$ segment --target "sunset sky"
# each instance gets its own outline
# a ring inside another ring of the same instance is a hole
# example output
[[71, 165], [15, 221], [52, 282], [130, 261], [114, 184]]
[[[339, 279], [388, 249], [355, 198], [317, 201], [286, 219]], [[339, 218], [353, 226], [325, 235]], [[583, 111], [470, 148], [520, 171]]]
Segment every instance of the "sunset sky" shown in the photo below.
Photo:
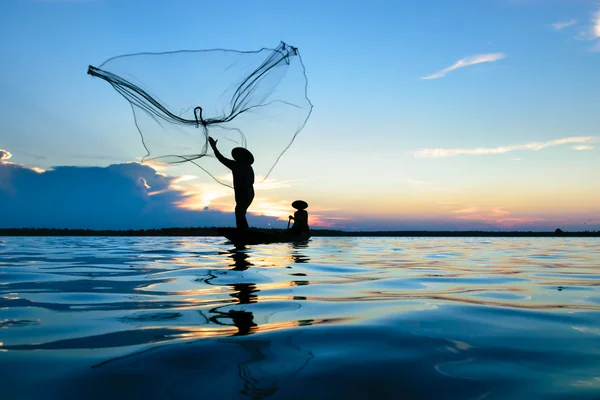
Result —
[[128, 103], [109, 85], [86, 74], [87, 67], [124, 53], [220, 48], [250, 50], [277, 46], [281, 40], [299, 48], [306, 70], [314, 110], [307, 124], [265, 183], [257, 184], [249, 224], [285, 228], [293, 199], [307, 200], [312, 225], [352, 230], [469, 229], [502, 230], [600, 230], [600, 1], [590, 0], [261, 1], [257, 2], [92, 0], [7, 0], [0, 2], [0, 123], [0, 227], [134, 228], [233, 225], [233, 191], [213, 181], [197, 167], [172, 167], [137, 163], [144, 154]]

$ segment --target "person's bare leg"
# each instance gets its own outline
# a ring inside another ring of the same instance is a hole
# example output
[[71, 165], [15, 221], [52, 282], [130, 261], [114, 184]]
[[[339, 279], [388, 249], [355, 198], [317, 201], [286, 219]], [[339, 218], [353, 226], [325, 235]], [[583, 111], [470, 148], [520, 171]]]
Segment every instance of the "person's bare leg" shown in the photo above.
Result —
[[236, 225], [238, 229], [248, 229], [249, 225], [246, 218], [246, 214], [247, 210], [253, 201], [254, 197], [254, 192], [255, 191], [251, 190], [247, 193], [236, 193], [236, 205], [235, 209], [236, 221]]
[[246, 217], [246, 212], [249, 206], [249, 204], [243, 204], [237, 203], [235, 208], [236, 224], [237, 228], [240, 229], [248, 229], [249, 227]]

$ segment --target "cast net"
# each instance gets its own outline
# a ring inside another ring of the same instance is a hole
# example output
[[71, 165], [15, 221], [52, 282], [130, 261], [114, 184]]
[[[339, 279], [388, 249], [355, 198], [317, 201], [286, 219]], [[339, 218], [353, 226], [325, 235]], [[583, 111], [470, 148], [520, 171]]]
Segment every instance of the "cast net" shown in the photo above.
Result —
[[245, 147], [254, 154], [255, 162], [253, 166], [257, 176], [266, 179], [282, 156], [305, 125], [312, 111], [312, 105], [307, 94], [308, 84], [304, 65], [297, 48], [282, 43], [274, 49], [265, 48], [255, 51], [240, 51], [220, 49], [128, 54], [111, 58], [97, 67], [90, 66], [87, 73], [106, 81], [130, 103], [145, 153], [141, 160], [170, 164], [191, 163], [200, 168], [220, 183], [231, 187], [230, 172], [216, 160], [208, 143], [209, 135], [217, 140], [217, 145], [222, 154], [230, 158], [233, 147]]

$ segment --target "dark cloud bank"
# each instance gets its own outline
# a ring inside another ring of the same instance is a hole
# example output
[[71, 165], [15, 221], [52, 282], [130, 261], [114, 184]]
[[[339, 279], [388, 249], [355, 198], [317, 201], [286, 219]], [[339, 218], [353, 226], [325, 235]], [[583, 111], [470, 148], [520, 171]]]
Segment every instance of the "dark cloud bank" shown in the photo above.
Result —
[[[176, 203], [183, 201], [186, 197], [183, 192], [168, 188], [175, 178], [158, 174], [151, 167], [135, 163], [117, 164], [106, 167], [85, 167], [63, 166], [41, 173], [17, 164], [0, 162], [0, 228], [60, 228], [83, 229], [146, 229], [170, 227], [223, 226], [234, 226], [235, 220], [233, 214], [216, 211], [196, 211], [177, 208]], [[276, 221], [274, 218], [249, 215], [249, 222], [254, 226], [265, 226]], [[150, 192], [161, 192], [150, 196]]]
[[[62, 166], [40, 173], [21, 165], [7, 162], [11, 154], [1, 149], [0, 154], [5, 161], [0, 161], [0, 228], [59, 228], [82, 229], [154, 229], [174, 227], [196, 227], [235, 226], [235, 219], [232, 212], [186, 210], [176, 206], [187, 198], [183, 191], [170, 188], [176, 178], [159, 174], [151, 167], [136, 163], [116, 164], [105, 167], [86, 167]], [[573, 230], [586, 229], [597, 229], [597, 224], [578, 225], [565, 223], [542, 223], [522, 224], [512, 227], [500, 227], [485, 221], [433, 220], [426, 218], [405, 218], [380, 219], [358, 218], [343, 221], [330, 227], [336, 229], [372, 231], [377, 230], [552, 230], [556, 227]], [[260, 227], [285, 227], [285, 222], [272, 217], [249, 215], [248, 219], [251, 226]]]

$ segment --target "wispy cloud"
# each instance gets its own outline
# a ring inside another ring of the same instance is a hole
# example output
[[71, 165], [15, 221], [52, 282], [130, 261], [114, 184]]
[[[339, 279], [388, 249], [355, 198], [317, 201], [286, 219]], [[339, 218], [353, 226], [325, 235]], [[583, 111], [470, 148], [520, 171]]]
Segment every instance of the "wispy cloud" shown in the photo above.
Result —
[[514, 151], [530, 150], [535, 151], [550, 147], [576, 143], [589, 143], [594, 142], [598, 139], [595, 137], [570, 137], [543, 142], [535, 142], [526, 144], [518, 145], [495, 147], [488, 148], [484, 147], [474, 148], [458, 148], [454, 149], [434, 148], [429, 148], [423, 149], [413, 152], [416, 157], [435, 158], [450, 157], [462, 155], [478, 155], [501, 154]]
[[594, 148], [594, 146], [584, 145], [574, 145], [576, 146], [572, 146], [572, 149], [579, 151], [588, 150], [593, 150]]
[[510, 212], [505, 210], [503, 207], [496, 207], [492, 209], [492, 213], [495, 215], [506, 215], [510, 214]]
[[[473, 207], [463, 210], [451, 211], [454, 213], [459, 215], [455, 216], [456, 219], [468, 221], [478, 221], [496, 225], [505, 228], [514, 227], [520, 225], [525, 225], [535, 223], [550, 222], [552, 221], [544, 218], [521, 216], [512, 216], [510, 211], [506, 210], [502, 207], [495, 207], [488, 211]], [[557, 222], [559, 220], [553, 220]]]
[[576, 24], [577, 22], [576, 18], [571, 20], [562, 22], [553, 23], [551, 26], [556, 31], [560, 31], [564, 29], [572, 26]]
[[458, 69], [482, 63], [486, 63], [493, 62], [500, 60], [507, 56], [503, 53], [490, 53], [486, 54], [482, 54], [464, 58], [458, 61], [452, 65], [436, 73], [420, 78], [423, 80], [439, 79], [445, 76], [450, 72]]
[[2, 149], [0, 149], [0, 161], [5, 161], [11, 158], [12, 156], [12, 154], [6, 150]]
[[471, 214], [479, 212], [479, 208], [475, 207], [470, 207], [468, 208], [467, 208], [451, 211], [452, 213], [459, 214]]

